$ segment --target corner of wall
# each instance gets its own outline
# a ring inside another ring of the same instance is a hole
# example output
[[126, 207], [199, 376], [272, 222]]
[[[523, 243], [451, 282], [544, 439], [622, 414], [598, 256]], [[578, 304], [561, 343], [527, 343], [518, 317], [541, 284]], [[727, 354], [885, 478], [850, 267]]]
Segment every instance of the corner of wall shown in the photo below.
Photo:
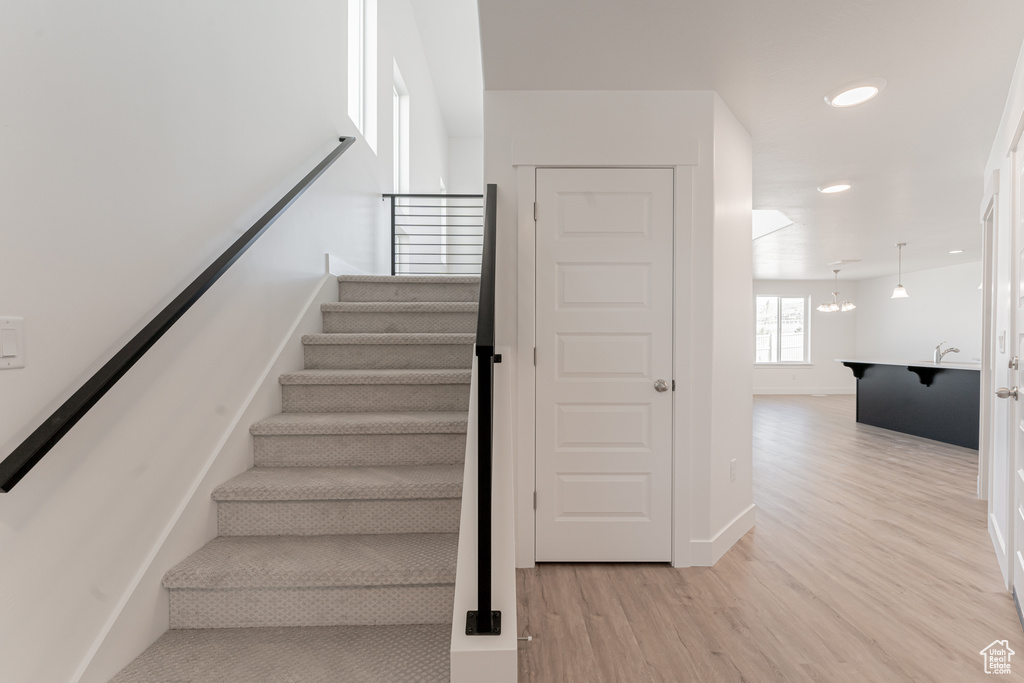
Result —
[[752, 416], [754, 335], [753, 330], [752, 219], [752, 145], [750, 136], [716, 93], [714, 111], [713, 275], [711, 295], [713, 300], [713, 351], [711, 359], [711, 443], [708, 487], [711, 498], [707, 528], [694, 529], [694, 535], [720, 539], [715, 547], [734, 542], [729, 535], [714, 531], [732, 525], [752, 508]]
[[752, 502], [748, 507], [708, 540], [694, 540], [691, 544], [691, 551], [690, 566], [712, 566], [728, 552], [742, 537], [754, 527], [756, 508]]

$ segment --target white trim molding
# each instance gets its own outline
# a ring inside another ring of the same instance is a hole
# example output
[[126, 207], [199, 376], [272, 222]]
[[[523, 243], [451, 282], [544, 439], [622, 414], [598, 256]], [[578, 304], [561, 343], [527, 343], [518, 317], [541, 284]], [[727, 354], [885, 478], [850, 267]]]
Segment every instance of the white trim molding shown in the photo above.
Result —
[[756, 506], [752, 503], [748, 508], [718, 532], [713, 538], [706, 540], [695, 540], [691, 542], [691, 566], [712, 566], [741, 538], [754, 527]]
[[[536, 514], [533, 508], [533, 495], [536, 487], [535, 370], [532, 360], [535, 338], [536, 235], [533, 208], [536, 197], [536, 171], [539, 166], [521, 164], [516, 167], [518, 233], [517, 306], [517, 383], [516, 536], [516, 567], [525, 568], [534, 566], [536, 555]], [[690, 473], [691, 444], [689, 439], [691, 420], [690, 382], [691, 330], [690, 314], [692, 285], [689, 276], [691, 260], [695, 185], [693, 169], [688, 165], [674, 166], [674, 245], [675, 291], [673, 331], [674, 337], [674, 377], [679, 388], [675, 393], [673, 424], [673, 496], [672, 565], [678, 567], [691, 566], [690, 508], [692, 497]], [[625, 167], [659, 167], [657, 163], [643, 164], [648, 159], [642, 147], [619, 159]], [[583, 157], [566, 154], [575, 162]], [[605, 162], [602, 167], [616, 165]]]
[[281, 411], [280, 374], [303, 368], [301, 336], [322, 330], [321, 304], [337, 300], [337, 281], [335, 268], [358, 271], [343, 261], [328, 254], [325, 258], [325, 274], [316, 283], [305, 302], [245, 399], [228, 422], [216, 447], [208, 453], [202, 467], [172, 516], [154, 541], [144, 561], [139, 567], [75, 673], [73, 680], [105, 680], [147, 648], [159, 633], [167, 630], [167, 594], [161, 585], [162, 578], [169, 569], [203, 546], [216, 535], [216, 505], [211, 496], [212, 490], [222, 482], [245, 471], [252, 465], [252, 438], [249, 432], [251, 423]]
[[668, 144], [663, 137], [646, 138], [629, 135], [620, 137], [609, 136], [595, 144], [594, 138], [534, 138], [513, 140], [511, 152], [512, 166], [559, 166], [602, 167], [639, 166], [646, 167], [697, 166], [699, 162], [699, 140], [695, 137]]

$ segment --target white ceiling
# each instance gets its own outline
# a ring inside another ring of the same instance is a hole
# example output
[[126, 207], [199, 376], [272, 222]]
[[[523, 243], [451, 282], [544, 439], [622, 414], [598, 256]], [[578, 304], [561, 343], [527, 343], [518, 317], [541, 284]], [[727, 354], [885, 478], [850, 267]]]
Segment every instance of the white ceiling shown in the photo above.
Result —
[[[912, 271], [980, 259], [979, 206], [983, 189], [983, 172], [1024, 35], [1024, 2], [1018, 0], [684, 0], [558, 0], [479, 0], [484, 85], [487, 89], [624, 90], [716, 90], [752, 135], [754, 152], [754, 209], [779, 209], [795, 223], [755, 241], [755, 278], [830, 279], [831, 262], [846, 260], [842, 280], [873, 277], [896, 272], [896, 242], [904, 242], [904, 271]], [[843, 83], [876, 76], [889, 82], [878, 98], [858, 107], [834, 110], [823, 102], [824, 95]], [[817, 186], [846, 179], [854, 188], [844, 194], [821, 195]], [[950, 256], [950, 249], [965, 249], [965, 254]]]

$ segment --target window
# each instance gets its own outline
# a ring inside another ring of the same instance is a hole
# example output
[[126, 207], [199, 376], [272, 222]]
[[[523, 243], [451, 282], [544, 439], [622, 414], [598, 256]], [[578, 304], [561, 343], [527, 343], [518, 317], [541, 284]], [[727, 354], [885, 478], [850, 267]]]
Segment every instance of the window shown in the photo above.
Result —
[[377, 0], [348, 0], [348, 114], [371, 148], [375, 152], [377, 139], [376, 131], [377, 25]]
[[810, 363], [808, 324], [809, 298], [803, 297], [756, 296], [755, 344], [755, 363]]
[[394, 193], [410, 193], [410, 98], [403, 78], [396, 62], [393, 69], [394, 78], [393, 87], [393, 147]]

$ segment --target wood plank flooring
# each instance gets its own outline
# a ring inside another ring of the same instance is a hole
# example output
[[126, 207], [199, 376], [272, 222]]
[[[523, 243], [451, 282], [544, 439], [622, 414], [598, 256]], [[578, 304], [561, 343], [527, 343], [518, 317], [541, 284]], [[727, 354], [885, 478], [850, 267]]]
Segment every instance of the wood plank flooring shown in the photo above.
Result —
[[713, 567], [681, 569], [651, 564], [545, 564], [518, 572], [519, 628], [535, 640], [519, 644], [519, 680], [524, 682], [765, 681], [988, 681], [979, 652], [992, 641], [1006, 639], [1017, 655], [1010, 659], [1014, 673], [999, 679], [1024, 680], [1024, 639], [1011, 597], [1005, 591], [986, 528], [986, 504], [976, 499], [977, 452], [855, 423], [854, 397], [767, 396], [754, 398], [754, 490], [757, 526]]

